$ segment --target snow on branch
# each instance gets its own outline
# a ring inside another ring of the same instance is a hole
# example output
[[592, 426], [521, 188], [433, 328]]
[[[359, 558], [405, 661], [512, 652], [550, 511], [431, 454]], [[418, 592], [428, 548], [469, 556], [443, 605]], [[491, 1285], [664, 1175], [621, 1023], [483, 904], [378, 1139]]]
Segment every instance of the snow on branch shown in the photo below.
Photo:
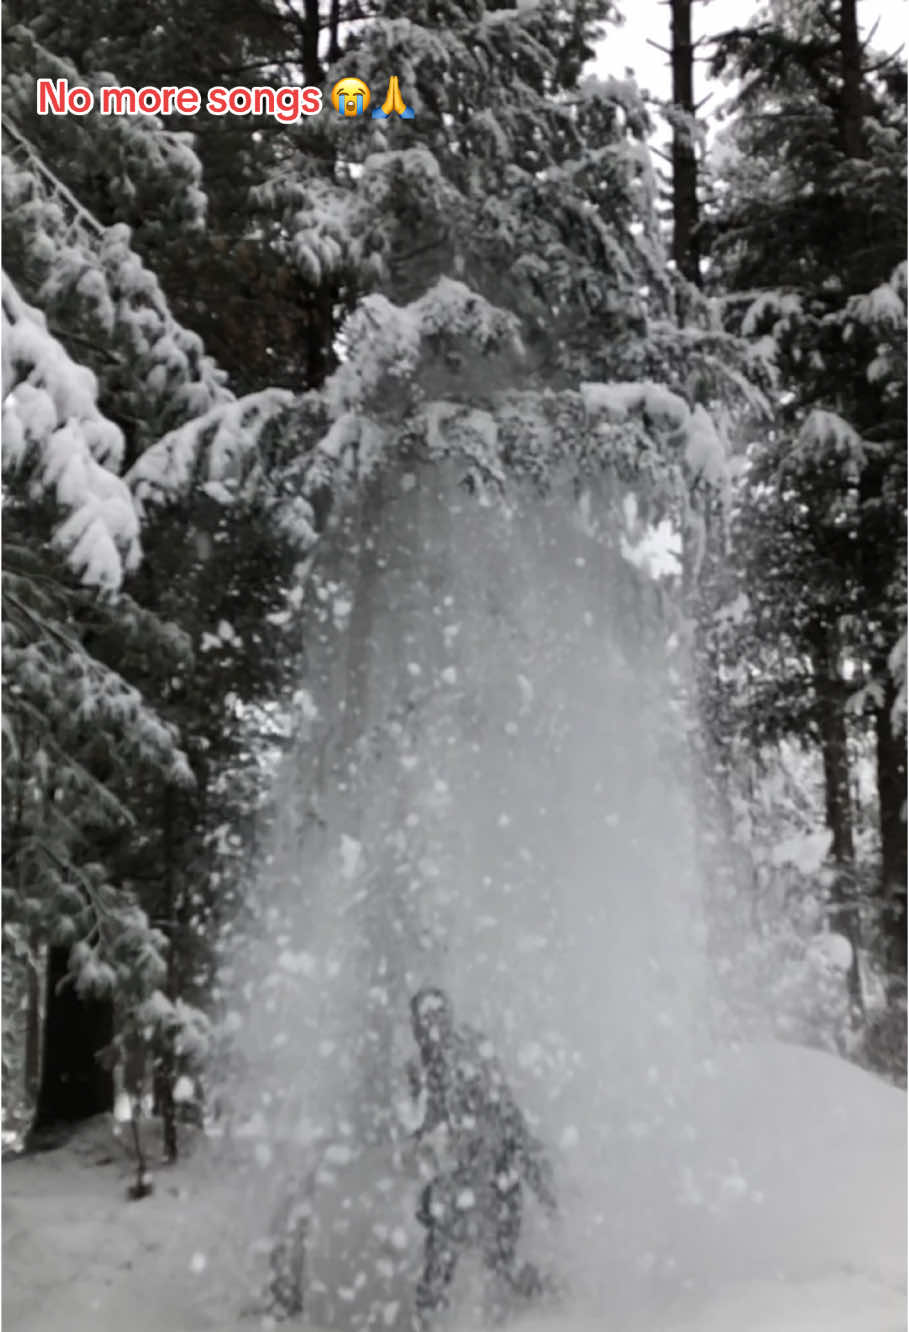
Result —
[[34, 147], [4, 121], [4, 132], [13, 144], [13, 152], [4, 155], [3, 198], [12, 253], [10, 271], [28, 275], [27, 297], [42, 308], [59, 338], [77, 343], [100, 381], [102, 400], [108, 390], [116, 395], [122, 414], [136, 421], [139, 447], [157, 439], [163, 432], [221, 402], [233, 400], [223, 373], [206, 353], [198, 336], [180, 325], [171, 312], [159, 282], [132, 247], [130, 229], [122, 223], [104, 229], [47, 167]]
[[351, 349], [348, 357], [325, 385], [325, 399], [333, 415], [361, 409], [380, 398], [413, 388], [429, 360], [468, 351], [486, 354], [521, 349], [515, 318], [486, 301], [461, 282], [442, 277], [420, 299], [400, 308], [378, 293], [365, 298], [345, 323], [342, 336]]
[[450, 337], [468, 338], [485, 351], [509, 344], [516, 348], [520, 346], [515, 318], [478, 295], [462, 282], [443, 277], [421, 297], [407, 308], [417, 322], [423, 339], [443, 335]]
[[641, 417], [648, 429], [660, 433], [668, 433], [682, 448], [684, 459], [693, 477], [723, 488], [727, 479], [727, 444], [710, 415], [700, 404], [691, 409], [684, 399], [664, 386], [650, 382], [631, 383], [581, 384], [581, 392], [588, 417], [598, 419], [608, 425], [624, 422], [634, 415]]
[[685, 424], [689, 415], [688, 405], [681, 397], [662, 386], [648, 382], [632, 383], [582, 383], [581, 393], [588, 416], [623, 422], [632, 413], [646, 413], [656, 422], [662, 423], [670, 428], [679, 429]]
[[75, 197], [65, 184], [54, 174], [15, 124], [4, 114], [1, 118], [3, 131], [12, 139], [16, 149], [27, 161], [30, 167], [44, 182], [54, 196], [65, 202], [74, 219], [98, 235], [102, 234], [104, 229], [102, 225]]
[[[252, 191], [253, 202], [264, 210], [284, 215], [290, 257], [304, 276], [315, 285], [326, 281], [330, 276], [356, 271], [366, 286], [387, 275], [395, 227], [392, 223], [404, 197], [424, 225], [447, 229], [456, 197], [442, 176], [437, 161], [425, 147], [369, 154], [362, 164], [354, 187], [340, 188], [332, 182], [315, 178], [302, 185], [295, 176], [275, 177]], [[379, 218], [389, 219], [384, 227], [376, 225]]]
[[3, 401], [3, 465], [12, 474], [27, 474], [34, 488], [49, 494], [68, 515], [56, 528], [53, 539], [84, 583], [110, 592], [118, 588], [126, 572], [135, 568], [140, 561], [139, 520], [130, 492], [116, 472], [123, 455], [121, 430], [97, 410], [97, 384], [91, 371], [73, 362], [61, 344], [48, 332], [43, 314], [23, 301], [5, 272], [2, 297], [4, 344]]
[[846, 306], [847, 320], [863, 325], [876, 333], [904, 330], [906, 326], [906, 280], [907, 266], [904, 261], [896, 268], [888, 281], [881, 284], [868, 293], [851, 297]]
[[843, 459], [849, 468], [861, 468], [865, 463], [868, 446], [849, 423], [835, 412], [818, 408], [809, 412], [802, 425], [789, 458], [791, 462], [820, 461], [832, 455]]
[[[193, 148], [193, 135], [169, 128], [160, 117], [145, 115], [92, 115], [71, 123], [65, 117], [43, 118], [35, 114], [35, 85], [38, 78], [67, 79], [73, 84], [88, 87], [97, 95], [102, 87], [120, 86], [113, 74], [78, 70], [72, 61], [47, 49], [26, 25], [19, 24], [5, 34], [11, 49], [3, 102], [17, 122], [13, 126], [9, 115], [4, 116], [4, 130], [13, 133], [38, 158], [54, 144], [68, 169], [76, 152], [82, 171], [104, 171], [108, 191], [116, 201], [121, 216], [141, 216], [144, 202], [152, 196], [167, 199], [167, 221], [196, 229], [203, 227], [207, 202], [202, 189], [202, 165]], [[22, 125], [33, 135], [37, 150], [23, 138]], [[45, 162], [44, 170], [53, 175]]]
[[396, 306], [380, 293], [365, 297], [345, 322], [342, 338], [352, 347], [349, 357], [330, 378], [325, 389], [326, 400], [333, 413], [344, 413], [358, 407], [373, 397], [379, 385], [412, 378], [419, 362], [421, 338], [419, 323], [408, 310]]
[[744, 337], [754, 337], [762, 327], [767, 326], [769, 318], [773, 338], [777, 340], [791, 325], [793, 321], [802, 317], [803, 309], [801, 297], [796, 292], [777, 290], [760, 292], [751, 302], [742, 319], [741, 332]]
[[311, 541], [317, 537], [312, 513], [359, 483], [396, 450], [431, 460], [455, 455], [464, 460], [478, 489], [503, 490], [509, 476], [530, 476], [543, 485], [565, 463], [582, 471], [608, 467], [627, 477], [646, 478], [657, 504], [680, 502], [693, 522], [695, 508], [686, 494], [706, 485], [727, 493], [727, 447], [724, 431], [701, 405], [693, 407], [664, 384], [649, 382], [583, 383], [580, 392], [553, 392], [521, 387], [523, 353], [515, 319], [456, 280], [442, 279], [413, 303], [399, 308], [379, 293], [362, 299], [341, 333], [347, 357], [319, 393], [309, 396], [321, 417], [315, 446], [295, 464], [294, 486]]
[[162, 505], [187, 496], [197, 483], [206, 486], [211, 495], [228, 494], [226, 487], [237, 484], [243, 477], [258, 448], [264, 429], [291, 404], [294, 395], [287, 390], [268, 389], [211, 407], [205, 414], [171, 431], [144, 452], [125, 477], [142, 514], [146, 506]]

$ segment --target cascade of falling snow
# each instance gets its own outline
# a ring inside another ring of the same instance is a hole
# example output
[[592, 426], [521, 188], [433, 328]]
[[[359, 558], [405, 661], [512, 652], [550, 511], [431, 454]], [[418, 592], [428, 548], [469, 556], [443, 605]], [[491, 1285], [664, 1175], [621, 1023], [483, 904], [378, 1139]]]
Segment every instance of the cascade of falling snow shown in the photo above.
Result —
[[[566, 1203], [560, 1231], [540, 1241], [575, 1288], [608, 1275], [582, 1258], [593, 1233], [610, 1260], [610, 1295], [674, 1261], [642, 1199], [642, 1180], [663, 1170], [680, 1123], [677, 1101], [697, 1052], [703, 975], [682, 689], [655, 593], [618, 554], [618, 520], [603, 526], [607, 502], [568, 483], [544, 496], [526, 490], [488, 502], [462, 485], [463, 470], [452, 463], [386, 473], [371, 484], [326, 540], [303, 629], [306, 736], [282, 780], [283, 824], [266, 882], [273, 928], [261, 951], [236, 960], [238, 977], [266, 989], [246, 1023], [244, 1043], [268, 1105], [271, 1131], [285, 1143], [331, 1139], [340, 1219], [329, 1247], [336, 1260], [345, 1234], [352, 1270], [323, 1282], [321, 1318], [341, 1326], [395, 1325], [401, 1292], [413, 1278], [420, 1236], [410, 1221], [416, 1191], [380, 1179], [369, 1207], [361, 1173], [344, 1207], [344, 1167], [402, 1136], [403, 1067], [410, 1053], [407, 997], [428, 981], [448, 988], [460, 1017], [486, 1031], [497, 1045], [519, 1099], [553, 1151]], [[387, 1289], [376, 1296], [366, 1250], [378, 1243]]]

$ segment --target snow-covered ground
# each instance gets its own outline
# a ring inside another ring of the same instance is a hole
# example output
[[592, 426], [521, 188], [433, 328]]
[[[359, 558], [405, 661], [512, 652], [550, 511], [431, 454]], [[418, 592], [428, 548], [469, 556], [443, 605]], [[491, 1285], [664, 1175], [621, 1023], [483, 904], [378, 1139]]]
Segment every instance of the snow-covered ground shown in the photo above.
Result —
[[[728, 1168], [709, 1197], [700, 1173], [701, 1200], [679, 1194], [677, 1179], [642, 1176], [639, 1214], [661, 1253], [670, 1238], [678, 1268], [691, 1274], [686, 1289], [642, 1285], [638, 1307], [610, 1308], [607, 1294], [598, 1308], [569, 1310], [514, 1324], [524, 1332], [581, 1332], [620, 1328], [630, 1332], [898, 1332], [906, 1327], [906, 1184], [905, 1095], [833, 1057], [789, 1047], [765, 1047], [722, 1056], [702, 1085], [710, 1091], [697, 1108], [699, 1137]], [[10, 1161], [3, 1170], [3, 1326], [13, 1332], [203, 1332], [203, 1328], [237, 1332], [262, 1326], [259, 1315], [244, 1312], [243, 1246], [254, 1240], [262, 1219], [257, 1210], [257, 1164], [227, 1155], [222, 1144], [199, 1139], [179, 1167], [158, 1171], [155, 1193], [138, 1203], [124, 1196], [131, 1172], [128, 1155], [105, 1122], [96, 1120], [62, 1149]], [[315, 1278], [341, 1284], [351, 1278], [326, 1249]], [[340, 1210], [356, 1213], [362, 1178], [340, 1200]], [[608, 1272], [609, 1255], [592, 1252], [583, 1260]], [[376, 1160], [366, 1155], [359, 1171], [375, 1173]], [[405, 1303], [389, 1327], [404, 1327]]]

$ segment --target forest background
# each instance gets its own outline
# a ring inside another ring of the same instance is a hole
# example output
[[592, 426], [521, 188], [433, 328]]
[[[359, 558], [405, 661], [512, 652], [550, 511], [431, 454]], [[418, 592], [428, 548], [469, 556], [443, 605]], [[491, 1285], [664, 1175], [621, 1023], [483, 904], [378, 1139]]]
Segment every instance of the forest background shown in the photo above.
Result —
[[[727, 996], [719, 1027], [828, 1047], [905, 1085], [906, 929], [905, 731], [906, 465], [905, 63], [861, 29], [855, 1], [774, 0], [744, 25], [692, 40], [692, 9], [709, 26], [711, 8], [677, 0], [657, 10], [673, 83], [667, 101], [649, 100], [609, 58], [618, 12], [609, 0], [503, 5], [476, 0], [417, 0], [403, 7], [353, 0], [33, 4], [4, 5], [3, 1057], [5, 1133], [40, 1135], [111, 1106], [115, 1071], [150, 1070], [171, 1153], [177, 1152], [175, 1092], [189, 1081], [211, 1088], [230, 1033], [218, 965], [271, 910], [258, 870], [269, 850], [275, 773], [313, 721], [300, 608], [340, 603], [318, 559], [348, 498], [408, 455], [469, 458], [465, 483], [493, 495], [518, 476], [545, 490], [564, 459], [609, 478], [611, 539], [627, 556], [641, 615], [686, 655], [678, 686], [699, 781], [700, 847], [711, 962]], [[416, 118], [383, 126], [322, 114], [289, 127], [269, 118], [36, 117], [37, 78], [84, 84], [331, 84], [352, 70], [376, 88], [395, 71]], [[723, 116], [708, 136], [698, 97], [705, 72], [722, 81]]]

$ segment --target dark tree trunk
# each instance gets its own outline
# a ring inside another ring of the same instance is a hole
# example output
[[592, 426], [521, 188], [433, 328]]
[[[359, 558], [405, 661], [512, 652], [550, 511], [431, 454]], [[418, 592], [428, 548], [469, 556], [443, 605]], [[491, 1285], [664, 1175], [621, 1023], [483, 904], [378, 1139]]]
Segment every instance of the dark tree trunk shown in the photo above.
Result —
[[839, 125], [842, 151], [849, 157], [858, 158], [865, 156], [865, 146], [862, 122], [863, 82], [862, 50], [859, 38], [856, 0], [841, 0], [839, 15], [839, 28], [841, 83], [839, 115]]
[[[674, 126], [672, 143], [673, 257], [679, 271], [692, 283], [699, 285], [701, 281], [697, 234], [699, 216], [697, 192], [697, 162], [694, 142], [689, 127]], [[693, 50], [691, 16], [693, 0], [671, 0], [672, 101], [675, 107], [693, 117], [695, 113], [693, 78]]]
[[319, 85], [322, 80], [322, 72], [319, 59], [320, 15], [319, 0], [304, 0], [304, 12], [300, 31], [302, 40], [301, 59], [305, 83], [309, 85]]
[[114, 1039], [113, 998], [80, 997], [68, 978], [69, 947], [51, 946], [48, 951], [42, 1075], [32, 1133], [40, 1133], [57, 1125], [75, 1123], [113, 1109], [114, 1089], [112, 1072], [100, 1063], [95, 1055]]
[[[176, 854], [175, 839], [177, 835], [176, 818], [176, 804], [178, 797], [173, 788], [168, 786], [163, 793], [162, 824], [165, 860], [164, 907], [169, 943], [167, 958], [167, 994], [172, 1003], [177, 998], [178, 990], [176, 951], [179, 944], [177, 914]], [[176, 1074], [175, 1035], [169, 1028], [158, 1032], [153, 1053], [153, 1088], [154, 1112], [161, 1116], [165, 1161], [176, 1162], [178, 1155], [178, 1141], [176, 1117], [176, 1105], [173, 1094]]]
[[306, 381], [307, 388], [319, 388], [336, 364], [332, 344], [334, 325], [334, 309], [335, 291], [332, 286], [324, 284], [309, 294], [301, 341], [305, 347]]
[[814, 662], [818, 715], [824, 776], [826, 824], [831, 834], [831, 855], [836, 873], [832, 894], [831, 928], [848, 939], [852, 948], [852, 962], [848, 976], [849, 992], [854, 1008], [860, 1012], [864, 1009], [858, 959], [861, 938], [855, 887], [855, 851], [847, 732], [845, 716], [845, 693], [838, 669], [836, 653], [827, 633], [821, 633], [817, 639]]
[[33, 939], [30, 954], [27, 960], [26, 985], [26, 1017], [24, 1067], [24, 1090], [28, 1106], [34, 1106], [37, 1100], [40, 1082], [41, 1004], [38, 944]]
[[331, 0], [329, 23], [329, 43], [327, 57], [330, 66], [341, 58], [341, 50], [339, 37], [340, 17], [340, 0]]
[[825, 784], [825, 810], [827, 826], [832, 836], [831, 854], [837, 864], [851, 869], [854, 864], [854, 841], [849, 776], [848, 750], [845, 723], [842, 708], [834, 696], [839, 692], [826, 681], [819, 681], [823, 763]]
[[168, 1034], [156, 1048], [154, 1056], [153, 1077], [153, 1096], [155, 1112], [160, 1115], [162, 1123], [163, 1151], [165, 1160], [170, 1163], [177, 1162], [179, 1149], [176, 1116], [176, 1104], [174, 1099], [175, 1061], [172, 1036]]
[[882, 863], [881, 879], [886, 912], [884, 925], [887, 941], [886, 960], [889, 971], [902, 983], [905, 979], [907, 964], [906, 905], [907, 879], [907, 833], [905, 817], [906, 787], [906, 748], [904, 736], [894, 732], [891, 715], [897, 692], [889, 670], [885, 675], [885, 694], [882, 706], [875, 711], [877, 777]]

